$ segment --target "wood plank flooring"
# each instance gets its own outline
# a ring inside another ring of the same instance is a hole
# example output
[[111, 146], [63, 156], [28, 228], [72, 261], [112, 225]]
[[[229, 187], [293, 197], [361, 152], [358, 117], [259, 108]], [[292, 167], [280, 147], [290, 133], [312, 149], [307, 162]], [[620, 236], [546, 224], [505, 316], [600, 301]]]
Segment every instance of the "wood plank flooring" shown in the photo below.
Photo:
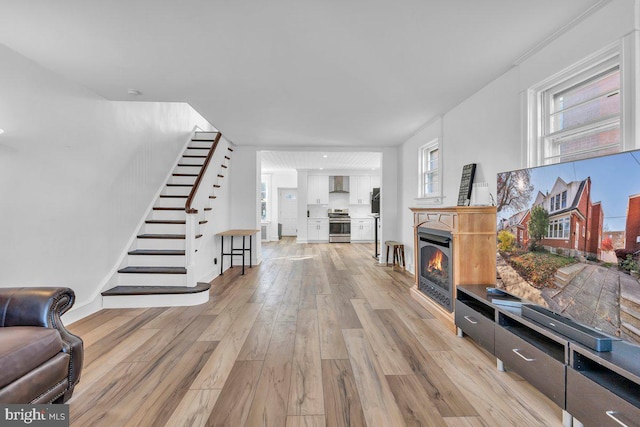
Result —
[[240, 276], [240, 268], [233, 268], [212, 282], [209, 303], [193, 307], [103, 310], [68, 327], [84, 338], [86, 355], [81, 380], [70, 403], [71, 426], [280, 426], [285, 427], [306, 426], [561, 426], [561, 409], [516, 375], [495, 370], [495, 359], [466, 339], [460, 338], [411, 298], [408, 291], [413, 279], [403, 271], [374, 263], [371, 244], [297, 244], [290, 238], [262, 245], [263, 262]]

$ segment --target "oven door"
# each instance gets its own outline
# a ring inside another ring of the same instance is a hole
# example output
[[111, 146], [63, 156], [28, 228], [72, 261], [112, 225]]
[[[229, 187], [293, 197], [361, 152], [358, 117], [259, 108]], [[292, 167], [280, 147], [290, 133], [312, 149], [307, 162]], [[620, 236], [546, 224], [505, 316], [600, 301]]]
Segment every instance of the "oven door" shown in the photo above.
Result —
[[351, 235], [350, 226], [350, 221], [333, 221], [329, 220], [329, 242], [350, 242], [350, 233]]

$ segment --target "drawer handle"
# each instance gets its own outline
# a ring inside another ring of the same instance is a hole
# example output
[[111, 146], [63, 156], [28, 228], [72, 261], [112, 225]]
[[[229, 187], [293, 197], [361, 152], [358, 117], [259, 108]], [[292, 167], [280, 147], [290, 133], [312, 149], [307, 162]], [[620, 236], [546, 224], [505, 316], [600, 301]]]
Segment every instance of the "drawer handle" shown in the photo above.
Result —
[[465, 319], [472, 324], [476, 324], [479, 323], [469, 316], [464, 316], [464, 320]]
[[528, 362], [529, 362], [536, 360], [532, 358], [528, 358], [520, 353], [519, 350], [520, 349], [512, 349], [513, 352], [523, 359]]
[[628, 427], [627, 424], [624, 423], [615, 417], [616, 412], [610, 410], [605, 412], [607, 416], [614, 420], [615, 422], [624, 427]]

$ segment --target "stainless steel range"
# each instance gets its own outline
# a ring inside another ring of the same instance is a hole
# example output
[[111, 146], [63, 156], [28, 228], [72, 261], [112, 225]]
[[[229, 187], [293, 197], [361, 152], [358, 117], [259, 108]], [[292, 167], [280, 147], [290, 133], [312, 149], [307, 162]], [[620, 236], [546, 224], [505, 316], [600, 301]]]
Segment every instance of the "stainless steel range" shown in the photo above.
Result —
[[348, 209], [328, 209], [329, 225], [329, 242], [334, 243], [350, 243], [350, 235], [351, 219], [348, 212]]

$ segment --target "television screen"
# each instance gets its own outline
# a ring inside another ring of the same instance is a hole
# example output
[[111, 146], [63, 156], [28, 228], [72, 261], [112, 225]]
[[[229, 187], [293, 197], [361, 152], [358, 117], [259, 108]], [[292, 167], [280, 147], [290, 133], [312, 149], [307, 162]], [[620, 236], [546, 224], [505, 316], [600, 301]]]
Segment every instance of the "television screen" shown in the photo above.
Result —
[[509, 292], [604, 332], [640, 344], [640, 284], [638, 280], [640, 245], [640, 151], [630, 151], [612, 155], [499, 173], [497, 177], [498, 285]]
[[371, 203], [371, 213], [375, 214], [379, 214], [380, 212], [380, 188], [373, 188], [370, 197], [371, 195], [370, 205]]

